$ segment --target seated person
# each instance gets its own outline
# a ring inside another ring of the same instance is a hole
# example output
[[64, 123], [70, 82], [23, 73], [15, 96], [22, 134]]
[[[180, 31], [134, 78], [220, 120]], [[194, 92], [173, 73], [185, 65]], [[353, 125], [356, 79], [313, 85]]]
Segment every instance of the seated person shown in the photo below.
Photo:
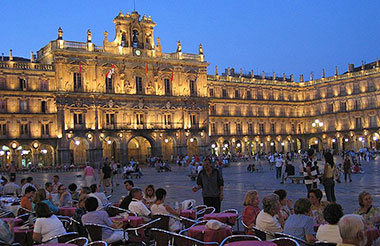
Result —
[[21, 208], [24, 208], [30, 211], [34, 210], [33, 209], [32, 202], [30, 201], [34, 198], [36, 190], [33, 186], [28, 186], [25, 190], [25, 194], [21, 199], [20, 204]]
[[[35, 210], [37, 219], [34, 225], [33, 236], [33, 240], [39, 242], [46, 242], [50, 238], [56, 236], [67, 233], [61, 221], [54, 215], [52, 213], [47, 204], [42, 202], [40, 202], [35, 205]], [[53, 240], [48, 243], [58, 243], [57, 239]]]
[[93, 184], [90, 186], [91, 192], [90, 196], [96, 196], [98, 199], [99, 197], [98, 201], [100, 200], [101, 204], [99, 205], [103, 207], [109, 203], [108, 199], [107, 199], [105, 194], [103, 192], [99, 192], [99, 188], [98, 188], [97, 184]]
[[85, 202], [89, 196], [86, 194], [84, 194], [80, 196], [78, 201], [78, 205], [72, 218], [76, 221], [80, 223], [73, 223], [74, 229], [74, 231], [77, 231], [81, 237], [87, 237], [87, 233], [86, 230], [83, 225], [81, 219], [84, 214], [86, 214]]
[[2, 220], [0, 220], [0, 245], [12, 245], [14, 238], [13, 228], [14, 226], [14, 222], [8, 222], [8, 223]]
[[314, 234], [313, 219], [311, 216], [311, 202], [305, 198], [301, 198], [296, 201], [294, 205], [294, 210], [295, 214], [290, 215], [286, 221], [284, 229], [284, 233], [303, 239], [310, 243], [315, 243], [316, 239], [313, 234]]
[[323, 214], [324, 220], [329, 224], [324, 224], [319, 226], [316, 236], [316, 237], [318, 241], [322, 241], [330, 243], [335, 243], [337, 244], [342, 243], [342, 239], [339, 230], [338, 223], [341, 218], [343, 215], [343, 210], [340, 204], [333, 203], [332, 204], [328, 204], [325, 208], [323, 212]]
[[14, 195], [18, 196], [21, 192], [21, 189], [19, 185], [15, 183], [16, 178], [13, 176], [10, 177], [10, 182], [4, 185], [3, 192], [4, 195]]
[[256, 225], [256, 219], [259, 213], [260, 213], [259, 202], [260, 202], [259, 197], [257, 191], [253, 190], [251, 190], [246, 193], [244, 201], [244, 209], [242, 217], [242, 220], [247, 227], [251, 228]]
[[47, 204], [50, 210], [54, 213], [58, 213], [58, 207], [54, 206], [51, 202], [51, 201], [47, 199], [46, 194], [46, 190], [42, 188], [40, 188], [35, 195], [34, 200], [33, 198], [33, 203], [34, 205], [38, 203], [38, 202], [42, 202]]
[[360, 215], [353, 214], [350, 214], [343, 216], [340, 220], [338, 224], [341, 237], [342, 237], [342, 243], [337, 244], [337, 246], [357, 245], [358, 246], [362, 245], [366, 245], [367, 241], [366, 228], [365, 223]]
[[154, 185], [150, 184], [151, 185], [146, 186], [145, 190], [145, 194], [144, 194], [143, 199], [144, 205], [145, 203], [148, 208], [150, 208], [152, 204], [154, 204], [156, 200], [155, 190]]
[[[282, 217], [281, 210], [281, 205], [279, 201], [279, 196], [276, 194], [272, 193], [264, 197], [262, 201], [263, 206], [263, 210], [261, 210], [256, 219], [256, 225], [258, 229], [269, 232], [273, 233], [278, 232], [283, 232], [284, 221]], [[267, 238], [267, 240], [272, 238]]]
[[79, 199], [79, 192], [77, 190], [77, 185], [74, 183], [73, 183], [68, 186], [69, 192], [71, 196], [72, 200], [78, 201]]
[[[114, 228], [117, 228], [118, 226], [114, 224], [108, 215], [106, 211], [98, 211], [96, 210], [99, 204], [97, 199], [93, 197], [88, 197], [85, 202], [85, 207], [88, 212], [82, 216], [81, 220], [83, 224], [83, 225], [90, 224], [96, 224], [103, 225]], [[104, 228], [103, 230], [102, 228], [102, 240], [107, 242], [108, 244], [119, 241], [123, 239], [123, 231], [112, 231], [114, 230]]]
[[59, 202], [59, 207], [71, 207], [72, 205], [72, 199], [70, 193], [66, 191], [66, 189], [65, 185], [62, 184], [58, 186]]
[[[158, 188], [155, 193], [157, 198], [155, 202], [151, 207], [152, 214], [155, 215], [160, 215], [158, 214], [165, 215], [170, 215], [179, 216], [179, 212], [175, 210], [168, 205], [164, 204], [167, 192], [162, 188]], [[178, 232], [182, 227], [182, 226], [179, 220], [175, 220], [174, 218], [170, 218], [169, 221], [169, 230], [174, 232]]]
[[142, 201], [143, 196], [142, 191], [140, 188], [133, 188], [131, 192], [132, 200], [129, 205], [128, 208], [130, 211], [134, 212], [139, 216], [143, 217], [145, 222], [150, 221], [151, 213], [151, 212], [145, 205]]

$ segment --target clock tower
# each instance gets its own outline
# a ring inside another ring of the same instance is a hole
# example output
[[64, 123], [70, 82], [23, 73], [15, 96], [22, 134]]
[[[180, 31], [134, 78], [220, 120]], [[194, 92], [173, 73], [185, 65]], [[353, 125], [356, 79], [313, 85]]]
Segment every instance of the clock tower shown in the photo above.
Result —
[[103, 45], [106, 52], [125, 55], [138, 56], [143, 56], [154, 57], [160, 54], [160, 47], [156, 47], [155, 42], [154, 44], [153, 30], [156, 25], [156, 23], [152, 21], [150, 16], [148, 17], [144, 16], [142, 17], [135, 11], [130, 14], [128, 13], [124, 15], [120, 12], [119, 15], [115, 17], [113, 21], [115, 25], [115, 37], [113, 41], [108, 41], [108, 32], [105, 32]]

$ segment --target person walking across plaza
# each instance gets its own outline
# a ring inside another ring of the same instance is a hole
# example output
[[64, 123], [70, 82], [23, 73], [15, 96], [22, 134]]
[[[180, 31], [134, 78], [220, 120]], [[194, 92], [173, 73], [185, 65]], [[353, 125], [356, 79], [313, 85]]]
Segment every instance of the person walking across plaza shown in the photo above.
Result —
[[316, 189], [319, 181], [318, 177], [319, 171], [318, 166], [316, 161], [314, 161], [314, 150], [310, 148], [307, 152], [307, 156], [306, 159], [302, 160], [303, 170], [304, 181], [308, 192], [312, 189]]
[[276, 179], [280, 179], [281, 178], [283, 163], [284, 162], [281, 155], [277, 155], [275, 159], [276, 173]]
[[95, 172], [94, 170], [88, 162], [87, 162], [86, 166], [84, 170], [83, 176], [85, 181], [86, 186], [89, 187], [93, 184], [94, 184], [96, 179], [95, 176]]
[[346, 155], [344, 159], [343, 167], [344, 175], [345, 182], [347, 181], [347, 177], [349, 178], [349, 182], [352, 182], [351, 176], [352, 170], [352, 163], [349, 155]]
[[323, 186], [324, 186], [327, 199], [330, 202], [336, 202], [335, 191], [335, 186], [334, 175], [336, 167], [335, 166], [333, 156], [330, 152], [326, 152], [324, 156], [325, 158], [325, 164], [323, 176], [322, 181], [323, 179]]
[[204, 160], [203, 167], [202, 171], [198, 174], [197, 181], [197, 186], [192, 188], [193, 192], [197, 192], [198, 190], [202, 189], [202, 193], [203, 199], [204, 204], [210, 207], [213, 207], [217, 210], [214, 212], [220, 212], [221, 204], [221, 200], [222, 202], [224, 196], [223, 191], [224, 181], [222, 176], [220, 172], [216, 169], [212, 167], [209, 160]]

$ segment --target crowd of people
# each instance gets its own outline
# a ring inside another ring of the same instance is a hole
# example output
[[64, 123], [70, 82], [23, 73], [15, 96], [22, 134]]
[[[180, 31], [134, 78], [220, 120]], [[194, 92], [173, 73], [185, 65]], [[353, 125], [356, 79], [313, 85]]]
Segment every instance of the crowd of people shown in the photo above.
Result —
[[[314, 150], [308, 150], [302, 159], [299, 173], [304, 177], [307, 194], [294, 202], [287, 197], [287, 190], [279, 189], [267, 194], [260, 194], [263, 198], [259, 199], [259, 191], [251, 190], [246, 193], [243, 203], [242, 220], [247, 228], [257, 227], [261, 230], [274, 234], [279, 232], [295, 236], [308, 242], [323, 241], [340, 244], [348, 243], [354, 240], [364, 242], [365, 237], [354, 236], [350, 231], [369, 228], [377, 228], [380, 222], [380, 208], [373, 206], [371, 193], [364, 191], [360, 193], [358, 199], [358, 209], [352, 214], [344, 215], [342, 207], [337, 201], [334, 187], [337, 177], [338, 168], [331, 153], [326, 150], [323, 154], [324, 160], [323, 170], [319, 170], [317, 160], [323, 156], [316, 157]], [[61, 184], [59, 175], [54, 175], [51, 182], [47, 182], [42, 186], [35, 185], [32, 177], [23, 178], [16, 184], [16, 174], [10, 174], [9, 181], [3, 176], [0, 188], [1, 195], [21, 196], [20, 203], [21, 210], [27, 213], [35, 213], [36, 220], [34, 224], [33, 239], [38, 242], [43, 242], [50, 238], [67, 232], [57, 216], [60, 207], [76, 207], [73, 219], [79, 222], [76, 229], [80, 235], [87, 236], [83, 225], [89, 223], [104, 225], [113, 228], [119, 228], [123, 225], [111, 219], [105, 209], [110, 203], [107, 194], [110, 188], [112, 192], [120, 179], [129, 177], [130, 173], [126, 172], [122, 177], [116, 176], [124, 173], [120, 165], [116, 162], [105, 160], [100, 170], [101, 186], [96, 178], [96, 170], [88, 164], [83, 171], [83, 178], [85, 182], [85, 186], [78, 188], [75, 183], [67, 184]], [[134, 182], [130, 179], [126, 179], [124, 183], [125, 195], [120, 198], [119, 207], [132, 212], [143, 218], [145, 222], [151, 221], [154, 215], [162, 214], [174, 216], [169, 220], [169, 231], [179, 231], [183, 226], [174, 218], [179, 216], [182, 205], [171, 206], [166, 203], [167, 191], [162, 188], [156, 189], [153, 184], [147, 185], [144, 190], [134, 186]], [[179, 163], [195, 167], [197, 175], [196, 184], [192, 189], [193, 193], [202, 190], [203, 204], [215, 208], [215, 212], [221, 212], [221, 204], [224, 198], [224, 181], [221, 169], [225, 164], [223, 158], [195, 156], [191, 158], [179, 158]], [[283, 183], [289, 175], [294, 175], [295, 171], [292, 161], [298, 157], [292, 154], [274, 154], [268, 156], [269, 165], [275, 167], [275, 176]], [[8, 242], [12, 240], [12, 231], [13, 225], [0, 220], [0, 240]], [[104, 241], [110, 243], [121, 240], [125, 236], [122, 232], [104, 229], [102, 233]], [[351, 182], [351, 175], [352, 165], [348, 167], [348, 162], [352, 163], [352, 154], [344, 154], [343, 170], [346, 181]], [[141, 172], [137, 162], [132, 159], [129, 165], [134, 168], [134, 172]], [[323, 198], [323, 193], [318, 187], [321, 182], [324, 186], [327, 202]], [[158, 158], [149, 160], [152, 166], [162, 162]], [[263, 157], [257, 156], [256, 161]], [[347, 222], [353, 223], [348, 226]], [[318, 230], [314, 232], [317, 225]]]

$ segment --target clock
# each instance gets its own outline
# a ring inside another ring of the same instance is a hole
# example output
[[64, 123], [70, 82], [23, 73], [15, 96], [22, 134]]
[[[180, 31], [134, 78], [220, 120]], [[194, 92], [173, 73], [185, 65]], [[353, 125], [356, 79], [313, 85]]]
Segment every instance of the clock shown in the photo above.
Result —
[[142, 55], [141, 54], [141, 51], [137, 49], [135, 51], [135, 55], [138, 56]]

